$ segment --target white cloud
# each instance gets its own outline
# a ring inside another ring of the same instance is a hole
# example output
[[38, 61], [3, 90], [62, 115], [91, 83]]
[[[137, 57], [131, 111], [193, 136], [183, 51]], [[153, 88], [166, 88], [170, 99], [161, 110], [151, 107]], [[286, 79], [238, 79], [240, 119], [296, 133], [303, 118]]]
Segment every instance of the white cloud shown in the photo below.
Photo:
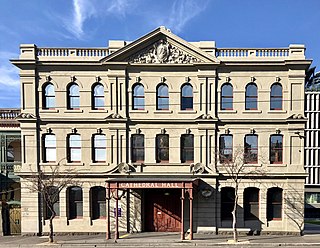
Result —
[[8, 87], [19, 88], [20, 83], [19, 80], [19, 72], [18, 68], [17, 68], [10, 63], [9, 59], [16, 58], [20, 55], [17, 54], [5, 51], [0, 51], [0, 84], [8, 86]]
[[178, 33], [182, 31], [185, 26], [190, 20], [198, 15], [203, 11], [205, 10], [208, 4], [208, 0], [175, 0], [172, 5], [170, 10], [167, 15], [159, 15], [157, 19], [156, 20], [158, 26], [161, 25], [167, 26], [169, 28]]

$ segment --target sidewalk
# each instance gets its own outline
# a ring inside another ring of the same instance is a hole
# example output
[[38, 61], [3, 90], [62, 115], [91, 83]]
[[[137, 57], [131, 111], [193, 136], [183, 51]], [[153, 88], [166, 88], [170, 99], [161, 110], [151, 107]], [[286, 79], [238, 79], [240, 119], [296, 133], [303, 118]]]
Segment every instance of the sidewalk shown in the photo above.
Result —
[[233, 238], [231, 235], [227, 236], [208, 234], [194, 234], [194, 240], [188, 240], [180, 241], [180, 233], [147, 233], [121, 234], [116, 243], [114, 240], [105, 240], [105, 235], [101, 234], [97, 235], [85, 235], [63, 236], [55, 236], [55, 244], [47, 244], [48, 237], [28, 236], [8, 236], [0, 237], [0, 247], [24, 247], [28, 248], [55, 247], [119, 247], [155, 247], [159, 248], [178, 247], [233, 247], [277, 247], [281, 246], [290, 247], [320, 247], [320, 226], [314, 225], [308, 225], [306, 229], [306, 235], [302, 236], [278, 236], [273, 235], [247, 236], [243, 235], [239, 237], [240, 242], [236, 245], [228, 243], [227, 241]]

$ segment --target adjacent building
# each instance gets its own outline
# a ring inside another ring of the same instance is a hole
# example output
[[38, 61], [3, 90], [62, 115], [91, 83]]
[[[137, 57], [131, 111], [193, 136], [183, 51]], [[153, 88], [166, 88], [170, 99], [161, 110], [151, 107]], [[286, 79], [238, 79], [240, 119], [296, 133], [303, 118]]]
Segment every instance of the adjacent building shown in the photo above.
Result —
[[[21, 113], [18, 118], [21, 124], [22, 144], [21, 196], [22, 216], [22, 233], [38, 233], [47, 232], [49, 215], [37, 193], [30, 192], [26, 186], [33, 172], [47, 170], [53, 166], [59, 166], [62, 171], [68, 168], [77, 169], [77, 184], [71, 185], [61, 193], [56, 208], [59, 216], [54, 219], [56, 233], [107, 232], [107, 238], [113, 231], [117, 237], [119, 231], [135, 232], [148, 231], [180, 231], [184, 239], [184, 233], [203, 232], [217, 232], [230, 230], [232, 221], [231, 211], [235, 197], [235, 187], [225, 165], [236, 158], [244, 161], [244, 172], [239, 174], [241, 181], [239, 188], [238, 225], [240, 231], [299, 233], [303, 227], [304, 183], [307, 175], [304, 169], [304, 89], [305, 74], [311, 62], [305, 58], [305, 47], [301, 45], [291, 45], [286, 48], [217, 48], [214, 41], [187, 42], [162, 26], [132, 42], [110, 40], [108, 48], [42, 48], [30, 43], [21, 45], [19, 59], [12, 60], [13, 64], [20, 68], [21, 88]], [[240, 155], [235, 152], [240, 149], [244, 150]], [[249, 171], [262, 171], [251, 175]]]
[[0, 193], [1, 199], [0, 212], [0, 235], [18, 234], [21, 232], [20, 187], [20, 178], [15, 174], [21, 170], [21, 142], [20, 123], [14, 119], [20, 114], [20, 109], [0, 109], [0, 164], [1, 168], [0, 181]]

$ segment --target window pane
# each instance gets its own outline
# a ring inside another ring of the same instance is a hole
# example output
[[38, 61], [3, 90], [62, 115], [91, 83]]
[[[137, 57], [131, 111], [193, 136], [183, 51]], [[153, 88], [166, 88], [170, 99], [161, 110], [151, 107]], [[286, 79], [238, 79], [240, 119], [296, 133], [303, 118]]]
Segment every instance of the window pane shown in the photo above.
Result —
[[158, 109], [160, 110], [165, 109], [169, 109], [169, 98], [158, 98]]
[[144, 161], [144, 135], [132, 135], [132, 158], [131, 158], [133, 162], [142, 161]]
[[188, 85], [184, 85], [182, 88], [182, 96], [185, 97], [192, 97], [193, 95], [193, 90], [191, 85], [187, 84]]
[[181, 151], [182, 149], [181, 156], [181, 162], [192, 161], [194, 160], [194, 142], [193, 135], [182, 135], [181, 138]]
[[104, 108], [104, 98], [102, 97], [95, 97], [94, 102], [94, 107], [97, 108]]
[[48, 84], [45, 88], [45, 95], [48, 96], [54, 96], [55, 94], [54, 86], [52, 84]]
[[56, 140], [55, 135], [46, 135], [45, 138], [45, 147], [51, 147], [55, 148], [56, 146]]
[[71, 86], [70, 85], [69, 91], [69, 95], [72, 96], [79, 96], [79, 89], [78, 85], [74, 84]]
[[134, 96], [144, 96], [144, 89], [143, 85], [139, 84], [135, 86], [134, 85], [134, 89], [133, 92]]
[[283, 147], [282, 143], [283, 137], [282, 135], [272, 135], [270, 139], [270, 162], [273, 163], [281, 163], [283, 154], [282, 156], [283, 151], [282, 147]]
[[224, 86], [223, 84], [222, 91], [222, 96], [227, 96], [232, 97], [233, 95], [233, 87], [229, 84], [225, 84]]
[[105, 148], [106, 146], [106, 136], [104, 135], [95, 135], [94, 138], [94, 147], [100, 147]]
[[46, 104], [45, 102], [46, 106], [44, 107], [49, 108], [55, 108], [55, 97], [48, 97], [47, 95], [46, 100]]
[[95, 149], [95, 160], [98, 161], [106, 161], [106, 149], [104, 148], [102, 149]]
[[278, 84], [274, 84], [271, 89], [271, 96], [282, 96], [282, 86]]
[[101, 85], [99, 84], [95, 86], [94, 91], [94, 96], [104, 96], [104, 87]]
[[234, 205], [235, 197], [235, 193], [233, 188], [222, 188], [221, 193], [221, 219], [224, 220], [231, 220], [232, 218], [232, 213]]
[[81, 136], [79, 135], [70, 135], [69, 137], [70, 147], [81, 147]]
[[281, 110], [282, 108], [282, 98], [271, 98], [271, 101], [270, 106], [271, 110]]
[[189, 98], [183, 97], [182, 100], [182, 104], [181, 108], [182, 110], [193, 109], [193, 98]]
[[169, 149], [165, 148], [161, 148], [160, 150], [159, 148], [159, 160], [165, 160], [165, 161], [169, 160]]
[[134, 98], [134, 109], [144, 109], [144, 107], [145, 103], [144, 98]]
[[220, 162], [225, 162], [230, 161], [232, 160], [233, 146], [233, 139], [232, 135], [221, 135], [220, 138], [220, 145], [219, 143], [220, 149]]
[[254, 84], [249, 84], [246, 89], [246, 96], [257, 96], [257, 86]]
[[79, 97], [70, 97], [70, 107], [73, 108], [79, 108], [80, 106], [80, 101]]
[[48, 149], [47, 147], [45, 157], [46, 162], [51, 161], [56, 161], [56, 150], [57, 149], [53, 148]]
[[252, 109], [257, 109], [257, 99], [255, 98], [247, 98], [246, 101], [246, 106], [245, 108], [249, 110]]
[[158, 96], [167, 97], [168, 97], [168, 87], [165, 85], [161, 85], [160, 87], [159, 85], [158, 92]]
[[72, 161], [81, 161], [81, 149], [71, 149], [70, 153], [71, 157], [70, 156], [71, 160]]
[[233, 108], [233, 99], [231, 98], [222, 98], [221, 109], [224, 110], [232, 110]]
[[76, 212], [75, 216], [79, 217], [83, 216], [83, 203], [81, 202], [77, 202], [75, 203], [76, 207]]

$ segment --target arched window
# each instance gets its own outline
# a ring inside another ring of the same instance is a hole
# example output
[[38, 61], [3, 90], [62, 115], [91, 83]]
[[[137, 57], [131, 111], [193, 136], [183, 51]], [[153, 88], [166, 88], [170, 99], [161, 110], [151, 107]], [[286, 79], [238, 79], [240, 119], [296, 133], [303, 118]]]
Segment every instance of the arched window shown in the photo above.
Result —
[[283, 94], [282, 89], [282, 85], [278, 83], [274, 83], [271, 87], [270, 100], [270, 110], [282, 110], [282, 100]]
[[68, 162], [81, 162], [81, 136], [78, 134], [70, 134], [68, 138], [69, 138], [68, 141]]
[[[48, 194], [46, 195], [47, 199], [44, 199], [44, 218], [46, 219], [50, 219], [50, 218], [53, 214], [53, 212], [54, 211], [55, 212], [55, 216], [59, 216], [60, 214], [59, 198], [60, 196], [58, 187], [52, 186], [47, 190]], [[52, 210], [49, 208], [51, 208], [54, 210], [52, 212]], [[50, 204], [50, 207], [49, 206]]]
[[131, 156], [132, 154], [131, 158], [132, 162], [143, 162], [144, 160], [144, 135], [142, 134], [133, 134], [131, 137], [131, 150], [132, 148]]
[[235, 189], [231, 187], [225, 187], [221, 189], [221, 220], [232, 220], [232, 212], [234, 207], [235, 197]]
[[255, 83], [250, 83], [246, 86], [245, 99], [245, 109], [248, 110], [257, 110], [257, 102], [258, 98], [257, 87]]
[[67, 92], [68, 92], [67, 101], [67, 108], [70, 109], [79, 109], [80, 107], [80, 99], [79, 86], [77, 84], [73, 83], [69, 85]]
[[44, 137], [44, 149], [43, 156], [44, 154], [43, 161], [44, 162], [55, 162], [56, 160], [56, 138], [54, 134], [45, 134]]
[[105, 162], [106, 160], [106, 148], [107, 144], [106, 140], [106, 136], [102, 134], [95, 134], [93, 140], [93, 162]]
[[96, 219], [102, 219], [106, 218], [106, 190], [104, 187], [98, 186], [99, 187], [94, 187], [90, 189], [91, 205], [91, 216], [93, 220]]
[[188, 82], [181, 87], [181, 110], [192, 110], [193, 108], [193, 89], [192, 87]]
[[244, 206], [244, 220], [255, 220], [259, 219], [259, 189], [254, 187], [249, 187], [244, 190], [244, 198], [243, 202]]
[[135, 84], [133, 87], [133, 110], [144, 110], [145, 108], [144, 88], [145, 87], [141, 84]]
[[157, 163], [164, 162], [168, 162], [169, 160], [169, 135], [165, 134], [160, 134], [156, 136], [156, 159]]
[[222, 85], [221, 90], [221, 110], [232, 110], [233, 108], [233, 88], [231, 84], [230, 83], [226, 83]]
[[268, 189], [267, 194], [267, 219], [268, 221], [273, 220], [281, 220], [282, 218], [282, 189], [280, 188], [275, 187], [273, 188]]
[[71, 219], [82, 218], [83, 214], [83, 197], [82, 188], [80, 187], [70, 187], [67, 189], [68, 213], [68, 219]]
[[157, 88], [157, 110], [168, 110], [169, 108], [169, 95], [168, 86], [165, 84], [160, 84]]
[[54, 109], [55, 107], [55, 90], [53, 84], [49, 83], [48, 83], [44, 86], [43, 93], [43, 108], [46, 109]]
[[225, 163], [229, 163], [232, 161], [233, 153], [233, 136], [231, 135], [225, 134], [227, 135], [220, 135], [219, 144], [219, 152], [220, 162], [221, 164]]
[[98, 83], [93, 86], [92, 95], [92, 109], [96, 110], [103, 109], [104, 109], [105, 105], [104, 92], [104, 86], [102, 84]]
[[271, 135], [270, 138], [270, 163], [273, 164], [281, 164], [283, 161], [283, 136], [281, 135]]
[[193, 162], [194, 160], [194, 135], [190, 134], [183, 134], [185, 135], [181, 135], [181, 163], [189, 162]]
[[245, 163], [250, 164], [258, 163], [258, 136], [253, 134], [251, 134], [245, 136], [244, 153], [244, 159]]

